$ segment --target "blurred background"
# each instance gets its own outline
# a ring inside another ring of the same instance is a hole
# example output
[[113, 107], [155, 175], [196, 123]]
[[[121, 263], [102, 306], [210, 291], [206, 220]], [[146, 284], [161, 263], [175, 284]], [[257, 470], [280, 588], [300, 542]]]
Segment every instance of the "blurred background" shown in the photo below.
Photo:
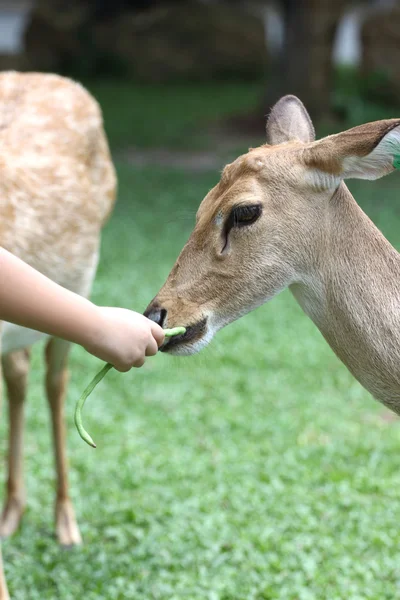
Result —
[[[400, 6], [396, 0], [197, 0], [11, 0], [1, 0], [0, 5], [0, 68], [6, 69], [50, 71], [65, 74], [82, 80], [105, 79], [144, 86], [190, 84], [196, 87], [234, 81], [257, 87], [258, 97], [250, 99], [239, 98], [223, 111], [219, 108], [207, 116], [232, 131], [259, 133], [263, 117], [273, 103], [284, 93], [294, 93], [302, 99], [314, 119], [330, 122], [364, 120], [375, 114], [378, 106], [383, 111], [395, 108], [400, 96], [399, 53], [399, 34]], [[232, 111], [237, 118], [226, 119]], [[127, 123], [127, 135], [132, 134]]]
[[[52, 536], [54, 481], [49, 422], [42, 391], [43, 368], [40, 345], [34, 351], [27, 419], [26, 462], [28, 511], [21, 532], [3, 544], [7, 578], [14, 600], [128, 600], [394, 600], [400, 597], [400, 517], [399, 420], [371, 398], [347, 372], [287, 291], [276, 299], [221, 331], [208, 349], [190, 358], [155, 357], [140, 370], [123, 375], [112, 372], [96, 389], [85, 410], [85, 425], [99, 444], [94, 453], [81, 442], [72, 423], [75, 400], [99, 368], [99, 361], [75, 347], [70, 362], [71, 380], [67, 405], [72, 493], [85, 546], [66, 552], [59, 549]], [[400, 3], [393, 0], [350, 1], [342, 0], [186, 0], [0, 0], [0, 69], [51, 71], [80, 80], [100, 102], [119, 180], [119, 201], [102, 237], [102, 255], [92, 297], [97, 303], [143, 310], [162, 285], [193, 226], [196, 210], [226, 163], [265, 140], [265, 115], [283, 93], [297, 94], [311, 113], [318, 137], [372, 120], [400, 116]], [[399, 174], [375, 182], [351, 181], [349, 187], [364, 210], [398, 249], [400, 245]], [[7, 433], [5, 419], [0, 421], [0, 460], [5, 460]]]

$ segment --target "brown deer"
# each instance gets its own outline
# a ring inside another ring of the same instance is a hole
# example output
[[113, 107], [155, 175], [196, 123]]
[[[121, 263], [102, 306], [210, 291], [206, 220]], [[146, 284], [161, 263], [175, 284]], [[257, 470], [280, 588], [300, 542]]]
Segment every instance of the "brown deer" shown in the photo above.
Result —
[[288, 287], [307, 315], [313, 320], [337, 355], [365, 388], [392, 410], [400, 414], [400, 256], [357, 204], [343, 181], [347, 178], [375, 179], [394, 171], [395, 156], [400, 153], [400, 119], [385, 120], [367, 124], [316, 141], [312, 123], [303, 105], [295, 96], [285, 96], [274, 106], [267, 123], [267, 144], [250, 151], [224, 168], [220, 181], [206, 196], [199, 208], [194, 229], [161, 290], [149, 306], [145, 314], [163, 326], [187, 326], [186, 334], [168, 340], [161, 349], [174, 354], [190, 354], [202, 349], [219, 329], [267, 301]]
[[[58, 75], [0, 73], [0, 245], [63, 286], [84, 296], [89, 294], [98, 262], [101, 229], [113, 207], [116, 189], [116, 178], [103, 128], [101, 112], [96, 102], [80, 85]], [[0, 535], [4, 537], [12, 534], [18, 527], [25, 505], [22, 469], [24, 403], [29, 362], [29, 347], [43, 335], [4, 322], [1, 331], [2, 368], [8, 396], [10, 436], [9, 444], [7, 493], [0, 524]], [[53, 429], [57, 482], [55, 515], [58, 540], [63, 545], [80, 544], [81, 537], [69, 496], [63, 407], [66, 390], [69, 343], [58, 339], [49, 339], [45, 351], [47, 369], [45, 382]], [[0, 600], [8, 599], [0, 554]]]

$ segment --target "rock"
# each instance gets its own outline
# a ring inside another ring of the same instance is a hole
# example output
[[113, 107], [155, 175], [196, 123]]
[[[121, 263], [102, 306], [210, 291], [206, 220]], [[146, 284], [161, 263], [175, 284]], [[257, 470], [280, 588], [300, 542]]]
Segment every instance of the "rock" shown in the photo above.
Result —
[[59, 0], [37, 0], [32, 11], [30, 19], [24, 34], [25, 56], [25, 65], [32, 70], [61, 72], [68, 69], [70, 65], [77, 61], [84, 60], [87, 45], [85, 33], [88, 32], [92, 10], [90, 0], [70, 0], [66, 2]]
[[266, 49], [263, 22], [259, 19], [235, 6], [206, 4], [192, 1], [183, 4], [175, 3], [138, 14], [121, 15], [115, 22], [112, 28], [105, 24], [97, 26], [96, 41], [100, 49], [114, 51], [118, 58], [124, 61], [133, 75], [141, 81], [157, 82], [181, 79], [204, 80], [216, 77], [236, 76], [250, 78], [263, 73], [266, 62]]
[[26, 52], [34, 68], [42, 70], [67, 71], [75, 65], [86, 65], [95, 76], [105, 67], [112, 71], [116, 69], [142, 82], [163, 82], [173, 80], [208, 80], [220, 77], [239, 77], [250, 78], [264, 74], [266, 62], [266, 49], [264, 27], [261, 19], [232, 4], [208, 4], [197, 1], [164, 3], [159, 6], [138, 12], [126, 9], [112, 18], [96, 20], [89, 1], [56, 2], [49, 0], [38, 0], [35, 10], [25, 36]]

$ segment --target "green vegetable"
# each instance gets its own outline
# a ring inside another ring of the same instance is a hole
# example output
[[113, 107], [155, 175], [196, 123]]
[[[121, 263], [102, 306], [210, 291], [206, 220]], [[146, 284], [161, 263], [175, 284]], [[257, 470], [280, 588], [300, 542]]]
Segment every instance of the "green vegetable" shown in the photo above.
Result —
[[[97, 374], [81, 395], [76, 405], [74, 418], [77, 429], [81, 437], [86, 443], [96, 449], [96, 445], [91, 437], [84, 428], [82, 422], [82, 410], [87, 398], [102, 379], [113, 366], [108, 362]], [[186, 333], [185, 327], [177, 327], [172, 329], [165, 329], [164, 333], [166, 337], [170, 337]]]
[[174, 327], [176, 328], [168, 329], [164, 329], [164, 333], [166, 337], [171, 337], [186, 333], [186, 328], [182, 327]]

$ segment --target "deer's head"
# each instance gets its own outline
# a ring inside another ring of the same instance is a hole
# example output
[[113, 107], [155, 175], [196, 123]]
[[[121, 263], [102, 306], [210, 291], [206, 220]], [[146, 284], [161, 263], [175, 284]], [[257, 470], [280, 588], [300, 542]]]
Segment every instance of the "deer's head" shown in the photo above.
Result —
[[205, 346], [219, 329], [267, 301], [289, 286], [306, 282], [325, 260], [324, 253], [329, 207], [344, 179], [353, 177], [375, 179], [392, 171], [396, 153], [400, 155], [400, 120], [388, 120], [371, 123], [316, 141], [311, 120], [302, 103], [294, 96], [285, 96], [274, 106], [267, 123], [267, 144], [250, 151], [225, 167], [219, 182], [206, 196], [199, 208], [194, 229], [176, 262], [165, 284], [144, 313], [163, 326], [186, 325], [187, 333], [172, 339], [162, 348], [175, 354], [191, 354]]

